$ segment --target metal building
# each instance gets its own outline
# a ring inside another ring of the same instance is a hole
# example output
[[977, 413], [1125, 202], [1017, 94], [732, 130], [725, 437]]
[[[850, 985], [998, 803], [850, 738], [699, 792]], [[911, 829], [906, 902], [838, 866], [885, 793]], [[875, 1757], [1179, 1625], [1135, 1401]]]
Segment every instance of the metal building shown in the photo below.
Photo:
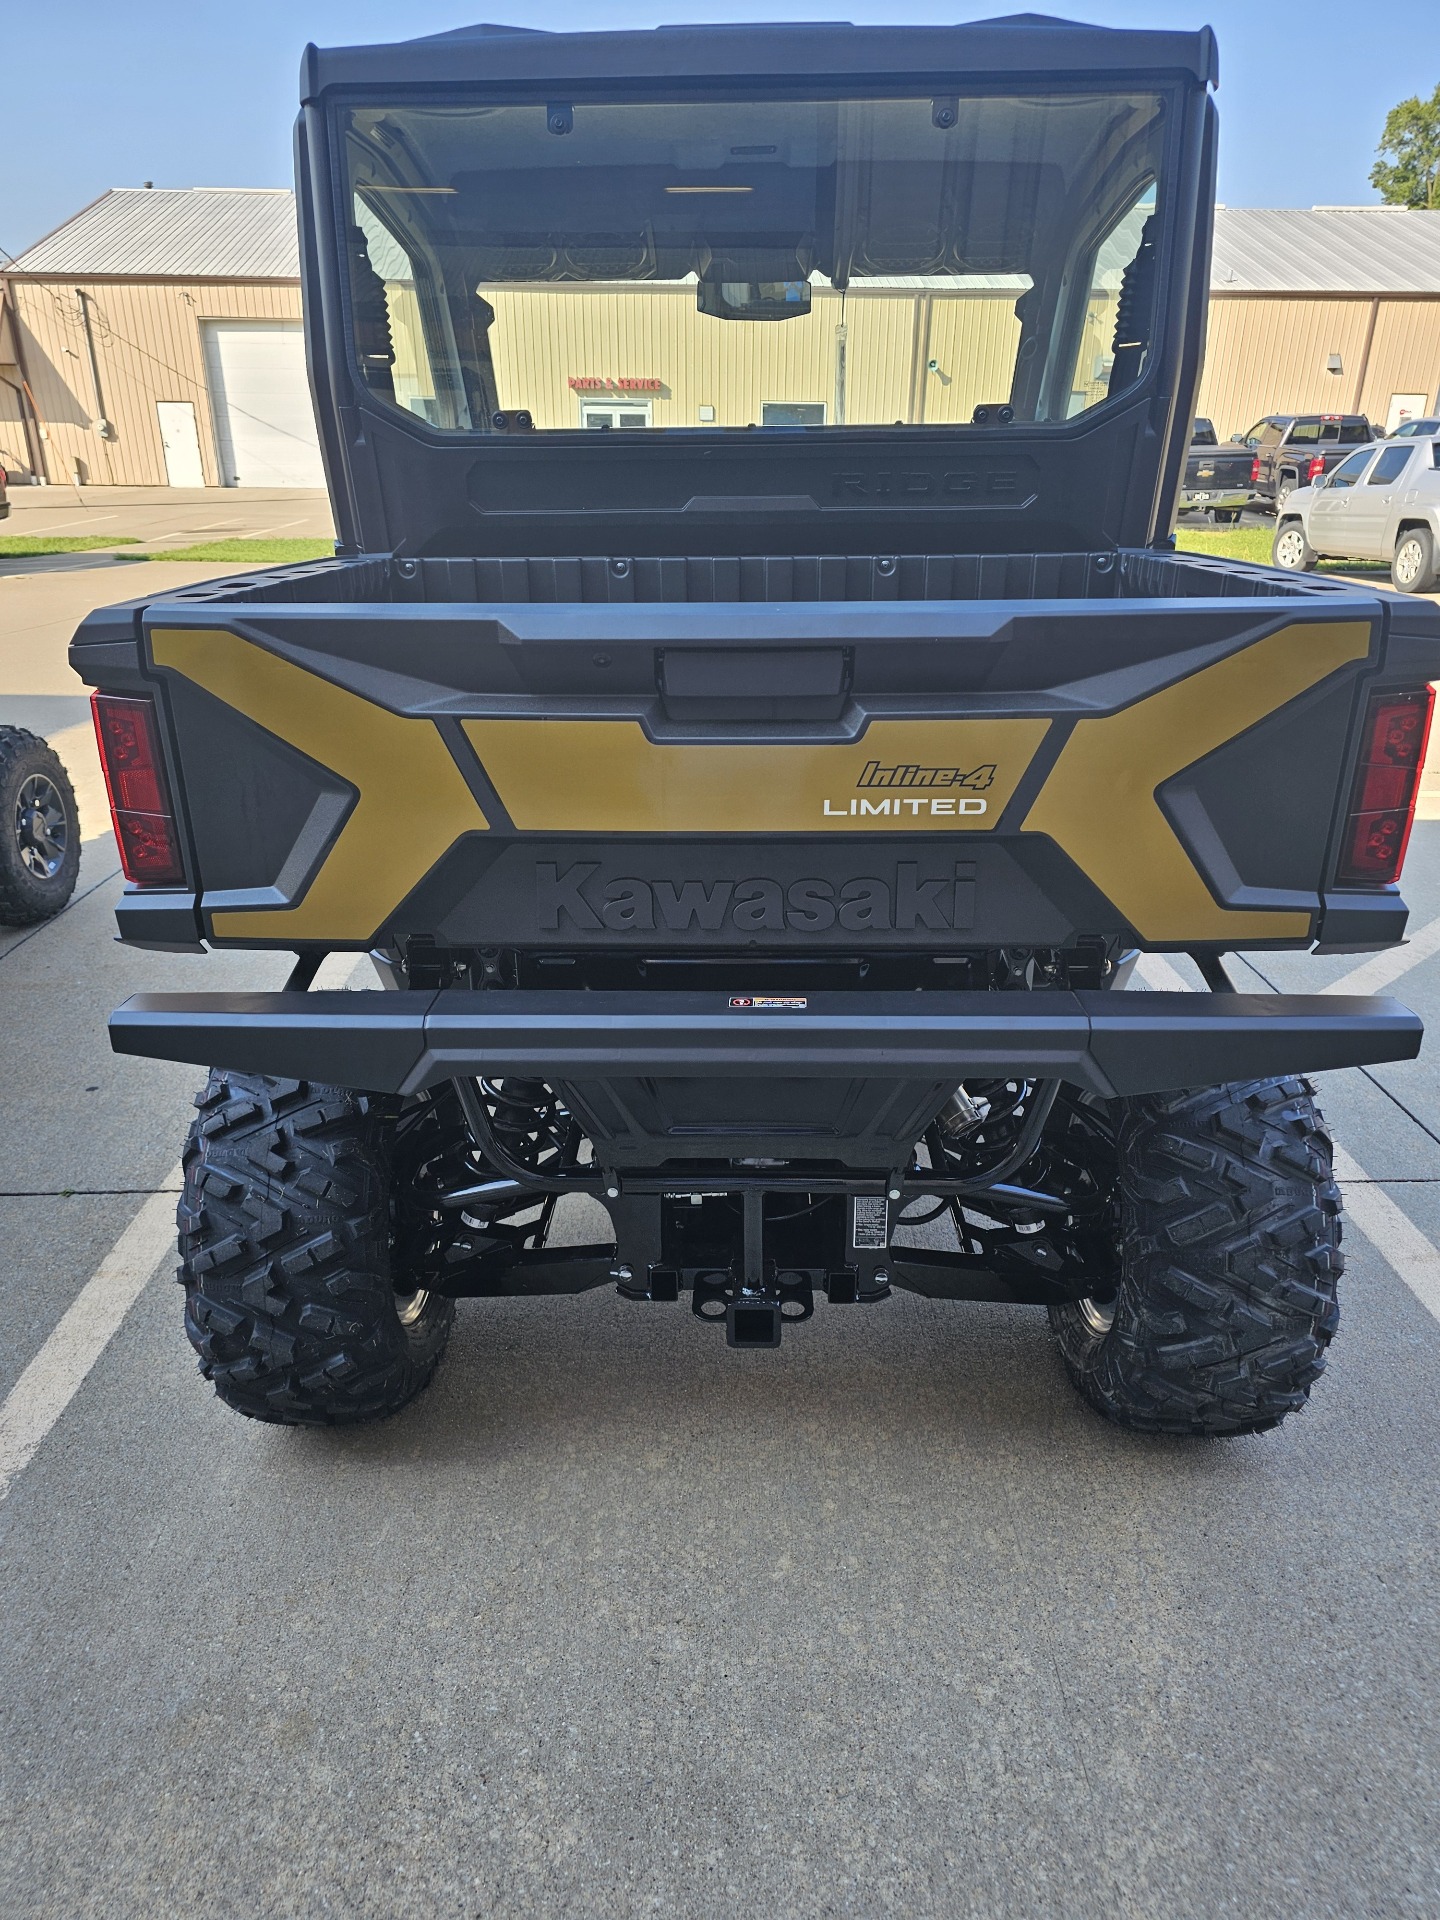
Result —
[[[304, 368], [293, 200], [287, 190], [113, 189], [0, 272], [0, 466], [58, 484], [319, 486], [322, 477]], [[914, 277], [858, 282], [846, 299], [818, 286], [808, 316], [765, 330], [764, 352], [739, 355], [729, 329], [698, 317], [686, 288], [639, 284], [487, 287], [483, 292], [505, 324], [496, 329], [497, 377], [506, 404], [529, 407], [540, 426], [799, 425], [898, 420], [966, 420], [975, 403], [1006, 398], [1020, 280], [972, 275], [963, 282]], [[1385, 426], [1440, 402], [1440, 213], [1377, 209], [1217, 210], [1208, 353], [1199, 409], [1228, 434], [1273, 411], [1359, 411]], [[402, 267], [378, 263], [390, 293], [397, 396], [426, 413], [424, 357]], [[1112, 288], [1093, 300], [1077, 408], [1104, 391]]]
[[0, 465], [59, 483], [197, 486], [322, 486], [323, 479], [304, 364], [293, 197], [288, 190], [114, 189], [0, 271]]

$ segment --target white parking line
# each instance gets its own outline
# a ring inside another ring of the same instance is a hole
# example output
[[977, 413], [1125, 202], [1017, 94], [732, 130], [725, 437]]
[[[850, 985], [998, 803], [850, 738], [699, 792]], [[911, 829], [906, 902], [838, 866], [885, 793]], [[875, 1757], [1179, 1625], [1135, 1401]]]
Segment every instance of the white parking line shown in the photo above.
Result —
[[1346, 1214], [1400, 1279], [1436, 1320], [1440, 1322], [1440, 1252], [1397, 1204], [1338, 1144], [1334, 1150], [1335, 1172], [1343, 1188]]
[[[0, 1408], [0, 1502], [6, 1497], [16, 1477], [23, 1471], [76, 1393], [140, 1293], [172, 1248], [175, 1236], [175, 1192], [154, 1193], [144, 1204], [14, 1385]], [[179, 1186], [182, 1172], [178, 1164], [163, 1184], [171, 1188]]]
[[1422, 928], [1403, 945], [1374, 955], [1323, 989], [1328, 994], [1372, 994], [1381, 992], [1410, 970], [1440, 953], [1440, 917]]

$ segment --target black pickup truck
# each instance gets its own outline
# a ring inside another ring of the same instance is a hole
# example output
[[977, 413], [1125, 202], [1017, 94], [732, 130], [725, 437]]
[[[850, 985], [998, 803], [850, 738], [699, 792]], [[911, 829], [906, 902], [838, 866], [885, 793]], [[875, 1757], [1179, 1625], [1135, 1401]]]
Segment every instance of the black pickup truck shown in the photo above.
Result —
[[1179, 504], [1180, 511], [1207, 512], [1216, 523], [1234, 523], [1253, 498], [1252, 474], [1253, 456], [1251, 449], [1238, 441], [1220, 445], [1213, 423], [1205, 417], [1195, 418]]
[[[1046, 1309], [1065, 1367], [1094, 1408], [1136, 1429], [1208, 1436], [1270, 1428], [1305, 1402], [1337, 1323], [1340, 1194], [1307, 1073], [1414, 1056], [1421, 1022], [1388, 999], [1235, 992], [1221, 958], [1231, 948], [1369, 950], [1403, 938], [1400, 875], [1440, 658], [1440, 609], [1345, 582], [1175, 553], [1169, 544], [1202, 358], [1217, 141], [1211, 33], [1110, 31], [1029, 16], [950, 27], [755, 25], [567, 35], [483, 27], [395, 46], [306, 51], [297, 156], [307, 350], [340, 545], [333, 560], [166, 592], [89, 618], [70, 657], [92, 686], [127, 888], [120, 935], [142, 946], [290, 951], [286, 990], [139, 995], [111, 1021], [119, 1050], [211, 1068], [185, 1154], [180, 1247], [188, 1334], [221, 1398], [253, 1419], [330, 1425], [392, 1413], [430, 1381], [460, 1297], [553, 1296], [607, 1286], [640, 1315], [688, 1309], [739, 1348], [770, 1348], [819, 1310], [864, 1324], [896, 1290]], [[1193, 954], [1209, 992], [1123, 992], [1138, 948]], [[326, 954], [374, 958], [375, 990], [312, 990]]]
[[1356, 448], [1381, 437], [1363, 414], [1316, 414], [1272, 416], [1259, 423], [1242, 439], [1253, 446], [1251, 481], [1254, 496], [1267, 506], [1283, 507], [1292, 492], [1325, 476]]

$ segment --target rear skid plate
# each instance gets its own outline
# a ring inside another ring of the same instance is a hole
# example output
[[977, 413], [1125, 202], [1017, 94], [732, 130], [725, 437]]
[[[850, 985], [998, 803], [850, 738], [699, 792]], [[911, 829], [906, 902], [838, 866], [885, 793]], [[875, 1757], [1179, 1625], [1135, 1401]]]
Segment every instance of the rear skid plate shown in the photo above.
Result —
[[802, 1006], [736, 1009], [717, 993], [442, 991], [281, 992], [268, 994], [141, 994], [125, 1002], [110, 1019], [111, 1044], [117, 1052], [406, 1095], [459, 1076], [525, 1075], [552, 1083], [618, 1075], [658, 1078], [755, 1077], [1020, 1078], [1063, 1079], [1106, 1099], [1414, 1058], [1424, 1033], [1420, 1018], [1392, 998], [1049, 990], [1027, 992], [812, 993]]

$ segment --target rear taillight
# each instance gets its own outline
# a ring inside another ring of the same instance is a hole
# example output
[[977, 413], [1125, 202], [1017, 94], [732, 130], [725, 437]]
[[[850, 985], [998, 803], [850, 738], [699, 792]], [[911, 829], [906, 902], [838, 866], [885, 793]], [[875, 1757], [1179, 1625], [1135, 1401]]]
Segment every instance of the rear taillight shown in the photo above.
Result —
[[1325, 457], [1322, 453], [1311, 457], [1307, 468], [1306, 481], [1309, 484], [1325, 473]]
[[1411, 829], [1431, 723], [1435, 690], [1429, 686], [1419, 691], [1373, 695], [1366, 715], [1360, 763], [1355, 775], [1342, 842], [1337, 878], [1343, 882], [1372, 886], [1387, 884], [1399, 878]]
[[1261, 475], [1261, 462], [1258, 455], [1252, 459], [1251, 480], [1252, 484], [1259, 482]]
[[179, 839], [160, 750], [155, 706], [149, 698], [110, 695], [97, 692], [92, 695], [92, 707], [114, 830], [126, 879], [138, 884], [173, 884], [184, 879]]

